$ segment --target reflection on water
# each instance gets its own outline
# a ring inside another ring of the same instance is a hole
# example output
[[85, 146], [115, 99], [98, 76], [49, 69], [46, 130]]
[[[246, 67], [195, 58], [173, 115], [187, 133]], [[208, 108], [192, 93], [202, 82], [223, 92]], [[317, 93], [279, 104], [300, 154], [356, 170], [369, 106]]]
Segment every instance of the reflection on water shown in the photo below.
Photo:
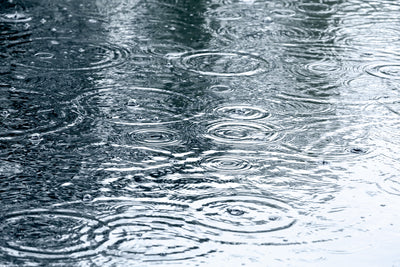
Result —
[[247, 266], [335, 266], [342, 263], [370, 266], [395, 266], [399, 264], [399, 208], [396, 204], [400, 194], [398, 150], [400, 146], [399, 45], [398, 30], [400, 5], [394, 1], [351, 0], [309, 1], [209, 0], [205, 1], [153, 0], [28, 1], [4, 0], [0, 3], [0, 197], [2, 208], [0, 214], [0, 266], [126, 266], [130, 265]]

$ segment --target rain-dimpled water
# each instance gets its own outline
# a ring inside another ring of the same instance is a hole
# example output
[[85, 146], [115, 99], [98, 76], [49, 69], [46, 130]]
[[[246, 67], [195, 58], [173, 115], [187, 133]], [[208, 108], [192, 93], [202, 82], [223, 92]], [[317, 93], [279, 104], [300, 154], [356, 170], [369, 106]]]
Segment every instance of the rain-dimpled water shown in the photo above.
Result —
[[400, 2], [388, 0], [105, 0], [0, 0], [0, 266], [400, 266], [400, 29]]

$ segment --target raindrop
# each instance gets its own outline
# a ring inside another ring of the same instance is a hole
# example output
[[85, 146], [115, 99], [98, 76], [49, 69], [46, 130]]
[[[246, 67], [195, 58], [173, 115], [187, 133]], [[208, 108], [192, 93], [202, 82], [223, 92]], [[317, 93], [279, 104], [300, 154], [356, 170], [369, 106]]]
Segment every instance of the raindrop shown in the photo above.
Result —
[[42, 139], [40, 134], [39, 133], [35, 133], [31, 135], [29, 139], [32, 143], [37, 144], [38, 144], [44, 139]]
[[231, 215], [236, 216], [240, 216], [245, 214], [246, 212], [240, 209], [231, 208], [227, 208], [227, 212]]
[[129, 99], [127, 105], [131, 107], [135, 107], [139, 105], [138, 104], [136, 100], [134, 99]]
[[356, 147], [357, 148], [351, 148], [350, 151], [351, 153], [358, 154], [364, 154], [368, 152], [364, 150], [364, 149]]
[[1, 115], [3, 118], [7, 118], [10, 114], [11, 113], [7, 110], [3, 110], [1, 113]]
[[85, 194], [83, 197], [83, 202], [88, 202], [92, 201], [92, 196], [89, 194]]

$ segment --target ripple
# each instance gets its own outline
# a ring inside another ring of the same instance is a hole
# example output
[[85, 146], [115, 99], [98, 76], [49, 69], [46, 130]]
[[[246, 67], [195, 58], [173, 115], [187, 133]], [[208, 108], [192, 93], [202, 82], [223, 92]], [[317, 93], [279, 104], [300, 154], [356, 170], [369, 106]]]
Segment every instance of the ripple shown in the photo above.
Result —
[[219, 122], [211, 125], [207, 130], [206, 137], [218, 142], [224, 143], [253, 144], [262, 144], [266, 142], [276, 141], [280, 136], [280, 130], [275, 126], [269, 125], [265, 125], [253, 123], [231, 122]]
[[208, 88], [209, 91], [215, 94], [227, 94], [233, 92], [233, 89], [230, 87], [226, 85], [220, 84], [215, 84], [217, 85], [213, 85]]
[[1, 22], [6, 23], [24, 23], [28, 22], [32, 20], [32, 18], [26, 14], [19, 12], [13, 12], [15, 13], [4, 14], [0, 14], [0, 24]]
[[1, 23], [0, 21], [0, 41], [6, 41], [15, 42], [15, 39], [16, 40], [28, 37], [31, 33], [30, 29], [30, 25], [27, 23], [22, 24], [18, 23]]
[[367, 73], [376, 77], [388, 79], [393, 80], [399, 80], [400, 78], [400, 64], [392, 63], [388, 63], [384, 64], [375, 64], [367, 66], [365, 70]]
[[288, 18], [292, 17], [296, 15], [296, 12], [294, 10], [279, 8], [274, 8], [271, 12], [271, 13], [274, 17], [283, 18]]
[[17, 163], [8, 161], [0, 160], [0, 176], [7, 177], [9, 177], [13, 175], [19, 174], [23, 172], [23, 166]]
[[227, 106], [222, 106], [215, 109], [215, 112], [219, 115], [233, 119], [242, 120], [254, 120], [261, 119], [271, 116], [268, 112], [263, 109], [259, 107], [248, 106], [244, 105], [225, 105]]
[[38, 209], [9, 213], [2, 217], [0, 226], [2, 235], [0, 243], [1, 245], [0, 250], [9, 255], [17, 257], [30, 257], [44, 259], [78, 258], [96, 254], [99, 247], [106, 241], [107, 237], [108, 228], [104, 223], [97, 219], [86, 214], [81, 214], [74, 211], [66, 210], [54, 210]]
[[141, 51], [146, 54], [151, 55], [163, 57], [169, 54], [186, 52], [189, 48], [183, 45], [179, 44], [175, 42], [171, 42], [165, 41], [167, 42], [159, 43], [149, 43], [149, 44], [142, 47], [141, 46]]
[[[367, 23], [363, 20], [362, 22], [354, 21], [349, 23], [349, 25], [343, 25], [339, 28], [333, 28], [332, 31], [334, 31], [336, 36], [334, 41], [339, 44], [347, 45], [349, 47], [356, 48], [369, 49], [368, 51], [373, 53], [376, 49], [381, 48], [386, 48], [392, 44], [397, 44], [399, 40], [399, 29], [391, 24], [383, 22], [375, 22]], [[392, 47], [397, 50], [396, 46]]]
[[243, 233], [252, 233], [273, 232], [283, 230], [291, 227], [296, 221], [296, 217], [295, 213], [291, 207], [282, 202], [268, 198], [251, 196], [224, 196], [198, 200], [193, 203], [193, 207], [197, 212], [198, 222], [210, 228], [218, 229], [224, 231]]
[[123, 125], [161, 125], [190, 119], [198, 115], [197, 113], [199, 103], [185, 95], [164, 90], [152, 88], [132, 87], [117, 87], [113, 88], [103, 88], [86, 93], [81, 96], [79, 100], [88, 110], [89, 114], [98, 119], [99, 115], [113, 123]]
[[230, 52], [208, 51], [197, 51], [180, 54], [181, 55], [173, 55], [173, 57], [177, 58], [177, 63], [179, 67], [202, 75], [219, 76], [229, 77], [240, 76], [250, 76], [266, 72], [271, 68], [270, 64], [268, 61], [257, 55], [241, 52]]
[[392, 177], [384, 179], [382, 182], [381, 181], [378, 185], [379, 188], [389, 194], [396, 195], [400, 196], [400, 180], [397, 178], [399, 177]]
[[42, 70], [61, 71], [83, 71], [96, 70], [116, 66], [122, 64], [130, 54], [126, 49], [112, 44], [104, 43], [99, 43], [83, 42], [68, 38], [39, 38], [33, 39], [28, 42], [18, 43], [10, 46], [14, 51], [14, 58], [17, 65], [26, 68]]
[[91, 158], [85, 162], [87, 168], [92, 168], [98, 170], [121, 173], [120, 172], [144, 173], [161, 176], [174, 171], [181, 165], [182, 158], [176, 157], [168, 151], [149, 147], [135, 146], [115, 143], [113, 144], [98, 143], [98, 144], [88, 146], [88, 147], [80, 149], [76, 152], [82, 155], [91, 155]]
[[[131, 260], [136, 260], [140, 262], [161, 261], [174, 261], [192, 258], [206, 254], [211, 250], [202, 245], [206, 240], [201, 237], [190, 224], [186, 223], [184, 219], [189, 206], [180, 202], [171, 200], [164, 198], [157, 199], [135, 198], [119, 197], [121, 198], [98, 198], [87, 204], [94, 207], [92, 208], [98, 211], [99, 215], [109, 228], [105, 244], [107, 248], [103, 253], [106, 256], [111, 256], [116, 257], [116, 262], [118, 259]], [[77, 203], [69, 203], [68, 206], [76, 207]], [[62, 207], [67, 204], [61, 204]]]
[[331, 78], [333, 80], [338, 79], [342, 76], [346, 74], [348, 70], [345, 69], [341, 64], [341, 63], [336, 60], [329, 59], [325, 59], [319, 60], [314, 60], [310, 62], [302, 64], [291, 64], [290, 71], [294, 74], [296, 78], [302, 78], [314, 82], [318, 80], [326, 81], [327, 78]]
[[230, 174], [243, 173], [249, 174], [250, 173], [260, 172], [261, 171], [269, 166], [269, 161], [272, 159], [263, 153], [253, 153], [248, 151], [238, 150], [233, 150], [231, 151], [208, 151], [203, 154], [200, 164], [204, 169], [210, 171], [219, 173], [221, 172]]
[[128, 134], [129, 138], [136, 142], [140, 144], [152, 146], [170, 146], [174, 145], [175, 146], [181, 143], [178, 132], [170, 129], [158, 128], [151, 128], [149, 129], [144, 129], [133, 131]]
[[226, 6], [222, 6], [215, 9], [210, 10], [208, 15], [216, 20], [225, 21], [236, 21], [242, 19], [244, 15], [242, 12], [247, 10], [239, 7], [237, 8], [232, 8], [232, 5], [228, 5]]
[[82, 121], [82, 111], [75, 100], [69, 101], [61, 101], [44, 93], [12, 88], [0, 90], [0, 98], [2, 102], [0, 122], [0, 139], [9, 139], [19, 136], [37, 134], [46, 134], [61, 131], [74, 126]]
[[106, 254], [124, 258], [125, 259], [135, 259], [142, 262], [159, 261], [174, 261], [191, 259], [208, 253], [207, 249], [201, 246], [201, 243], [205, 241], [197, 235], [193, 230], [186, 229], [185, 224], [180, 220], [176, 220], [165, 217], [149, 217], [141, 219], [135, 218], [129, 218], [117, 220], [110, 223], [112, 229], [110, 232], [110, 239], [114, 240], [114, 245], [110, 246]]
[[316, 16], [317, 17], [321, 17], [333, 14], [337, 11], [336, 5], [329, 5], [324, 3], [318, 2], [320, 3], [300, 3], [296, 5], [297, 10], [303, 13], [308, 16], [312, 17]]
[[267, 104], [270, 105], [269, 110], [274, 114], [289, 116], [298, 116], [305, 117], [319, 115], [330, 115], [335, 113], [335, 109], [333, 104], [327, 101], [319, 100], [305, 96], [298, 95], [294, 95], [287, 93], [283, 93], [278, 95]]
[[[328, 160], [334, 160], [341, 161], [345, 160], [349, 161], [352, 159], [358, 159], [361, 157], [373, 157], [377, 151], [375, 144], [371, 143], [371, 131], [373, 130], [373, 126], [376, 126], [377, 122], [369, 122], [365, 123], [359, 123], [352, 125], [343, 125], [339, 128], [328, 131], [324, 130], [323, 134], [314, 141], [310, 141], [304, 149], [307, 153], [321, 156]], [[325, 121], [318, 125], [316, 124], [312, 127], [326, 127], [326, 124], [333, 122]]]
[[205, 159], [202, 165], [206, 168], [206, 169], [214, 171], [232, 172], [233, 171], [237, 172], [238, 171], [243, 171], [248, 170], [252, 167], [251, 166], [250, 162], [245, 159], [233, 157], [231, 156], [215, 156], [217, 157], [212, 157]]

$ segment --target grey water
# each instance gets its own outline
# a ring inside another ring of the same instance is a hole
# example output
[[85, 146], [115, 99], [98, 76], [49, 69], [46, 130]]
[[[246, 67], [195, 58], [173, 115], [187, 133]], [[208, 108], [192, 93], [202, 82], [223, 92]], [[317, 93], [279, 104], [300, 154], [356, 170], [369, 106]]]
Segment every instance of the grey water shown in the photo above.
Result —
[[400, 2], [388, 0], [84, 0], [0, 0], [0, 266], [400, 266], [400, 55]]

